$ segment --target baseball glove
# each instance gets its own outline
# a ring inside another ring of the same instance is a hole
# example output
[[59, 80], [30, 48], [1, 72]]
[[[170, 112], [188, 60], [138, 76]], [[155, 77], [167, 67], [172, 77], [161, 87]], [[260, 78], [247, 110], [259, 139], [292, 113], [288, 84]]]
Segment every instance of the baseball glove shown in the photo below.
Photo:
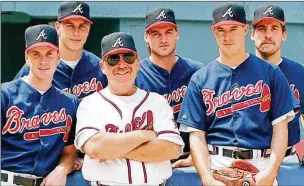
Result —
[[220, 181], [224, 183], [225, 185], [230, 186], [254, 186], [255, 184], [255, 176], [259, 171], [255, 166], [248, 162], [243, 160], [238, 159], [233, 162], [230, 166], [226, 168], [222, 168], [213, 172], [213, 176], [215, 179]]

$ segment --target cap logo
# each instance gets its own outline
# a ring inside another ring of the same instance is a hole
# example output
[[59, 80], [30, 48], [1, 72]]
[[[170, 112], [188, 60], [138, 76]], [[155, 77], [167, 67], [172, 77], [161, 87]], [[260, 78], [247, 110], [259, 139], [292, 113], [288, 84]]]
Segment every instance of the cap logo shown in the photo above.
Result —
[[120, 36], [112, 46], [113, 48], [117, 46], [117, 43], [119, 46], [123, 46], [123, 42], [122, 41]]
[[41, 39], [39, 38], [42, 37], [43, 39], [47, 39], [46, 35], [44, 30], [42, 30], [36, 39], [37, 40]]
[[227, 15], [230, 15], [228, 16], [233, 17], [232, 7], [231, 7], [225, 12], [226, 13], [221, 16], [224, 17]]
[[156, 19], [160, 19], [160, 17], [163, 17], [165, 20], [166, 16], [164, 10], [161, 12], [160, 13], [156, 18]]
[[272, 6], [270, 7], [262, 14], [266, 15], [268, 13], [272, 15], [273, 15], [273, 13]]
[[76, 12], [77, 10], [81, 13], [83, 13], [82, 7], [80, 3], [72, 12]]

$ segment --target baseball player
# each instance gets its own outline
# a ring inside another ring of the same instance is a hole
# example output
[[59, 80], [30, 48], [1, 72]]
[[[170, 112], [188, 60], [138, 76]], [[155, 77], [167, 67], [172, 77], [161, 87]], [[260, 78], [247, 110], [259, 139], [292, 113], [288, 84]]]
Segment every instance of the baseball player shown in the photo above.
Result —
[[25, 32], [25, 39], [26, 43], [25, 58], [30, 70], [28, 75], [21, 78], [1, 85], [1, 181], [1, 185], [66, 185], [67, 174], [71, 172], [73, 168], [76, 153], [76, 149], [73, 144], [75, 132], [76, 110], [79, 102], [77, 97], [56, 88], [52, 85], [52, 81], [54, 73], [59, 62], [58, 39], [56, 31], [53, 27], [46, 25], [38, 25], [27, 28]]
[[300, 141], [300, 116], [304, 117], [303, 110], [304, 112], [304, 84], [300, 81], [304, 79], [304, 67], [298, 63], [283, 57], [281, 57], [281, 46], [282, 42], [286, 40], [287, 35], [285, 19], [283, 10], [281, 7], [273, 5], [266, 5], [256, 9], [254, 12], [254, 19], [252, 23], [253, 28], [251, 32], [251, 39], [255, 42], [256, 50], [256, 55], [261, 58], [273, 64], [278, 65], [281, 70], [289, 82], [291, 88], [294, 93], [297, 100], [301, 106], [301, 108], [293, 120], [289, 123], [288, 128], [288, 146], [287, 151], [292, 151], [289, 156], [285, 157], [284, 161], [298, 161], [298, 158], [296, 154], [294, 145]]
[[[99, 66], [100, 59], [92, 53], [85, 50], [83, 48], [89, 34], [90, 28], [93, 23], [90, 17], [90, 9], [89, 5], [83, 2], [63, 2], [58, 9], [58, 19], [55, 26], [58, 34], [59, 40], [60, 63], [57, 67], [53, 80], [53, 85], [58, 88], [65, 91], [76, 95], [80, 100], [85, 97], [93, 93], [102, 89], [107, 85], [107, 81], [106, 77], [102, 72]], [[29, 73], [29, 67], [26, 63], [14, 79], [19, 78]], [[76, 159], [75, 168], [77, 170], [81, 169], [82, 163], [82, 159]], [[79, 157], [83, 158], [83, 154], [78, 154]]]
[[[145, 41], [147, 42], [150, 56], [142, 60], [141, 59], [140, 68], [136, 80], [136, 84], [138, 87], [147, 91], [155, 92], [165, 97], [172, 108], [173, 108], [175, 121], [177, 119], [180, 109], [188, 84], [193, 73], [199, 69], [203, 64], [193, 60], [179, 56], [175, 54], [176, 43], [179, 38], [179, 33], [175, 18], [174, 12], [170, 9], [166, 8], [156, 8], [147, 12], [145, 19], [146, 23], [144, 37]], [[184, 151], [189, 153], [189, 137], [187, 133], [180, 133], [186, 145]], [[185, 162], [178, 162], [174, 165]]]
[[180, 131], [190, 132], [191, 154], [198, 173], [204, 185], [221, 185], [222, 183], [214, 179], [210, 170], [214, 170], [230, 166], [234, 159], [245, 159], [257, 167], [260, 171], [256, 176], [256, 185], [270, 185], [274, 184], [281, 163], [286, 153], [288, 134], [288, 122], [294, 118], [294, 110], [298, 105], [284, 75], [277, 66], [270, 64], [255, 56], [246, 52], [245, 47], [245, 37], [248, 31], [248, 27], [244, 8], [237, 4], [223, 4], [213, 10], [213, 17], [212, 30], [219, 48], [219, 57], [209, 63], [196, 72], [191, 79], [183, 103], [178, 120], [181, 124]]
[[75, 142], [76, 147], [86, 154], [84, 160], [82, 171], [84, 178], [89, 181], [91, 185], [158, 185], [164, 183], [172, 174], [172, 168], [169, 160], [176, 158], [181, 154], [184, 144], [179, 134], [178, 129], [175, 123], [172, 110], [165, 98], [156, 93], [147, 92], [135, 86], [135, 79], [138, 71], [139, 63], [138, 55], [133, 38], [130, 34], [122, 32], [118, 32], [105, 36], [102, 40], [101, 44], [102, 48], [102, 58], [101, 65], [109, 81], [108, 87], [83, 99], [77, 112], [77, 124]]
[[[59, 6], [58, 13], [58, 19], [55, 25], [59, 39], [60, 62], [55, 73], [53, 81], [54, 86], [60, 89], [73, 94], [81, 99], [84, 97], [102, 89], [107, 85], [107, 79], [99, 67], [99, 63], [100, 59], [92, 53], [85, 50], [83, 48], [89, 34], [90, 28], [93, 23], [90, 17], [90, 9], [89, 5], [83, 2], [64, 2]], [[14, 79], [22, 77], [29, 73], [29, 67], [26, 63]]]

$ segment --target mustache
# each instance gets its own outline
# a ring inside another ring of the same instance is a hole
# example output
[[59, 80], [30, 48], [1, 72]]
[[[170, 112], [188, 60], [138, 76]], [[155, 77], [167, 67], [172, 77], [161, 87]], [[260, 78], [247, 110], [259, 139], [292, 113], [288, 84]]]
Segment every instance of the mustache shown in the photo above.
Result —
[[132, 71], [132, 68], [128, 67], [123, 67], [125, 68], [117, 68], [116, 72], [119, 73], [121, 72]]
[[275, 44], [275, 42], [274, 41], [270, 39], [265, 39], [267, 40], [262, 41], [262, 44], [267, 44], [265, 43], [270, 44]]

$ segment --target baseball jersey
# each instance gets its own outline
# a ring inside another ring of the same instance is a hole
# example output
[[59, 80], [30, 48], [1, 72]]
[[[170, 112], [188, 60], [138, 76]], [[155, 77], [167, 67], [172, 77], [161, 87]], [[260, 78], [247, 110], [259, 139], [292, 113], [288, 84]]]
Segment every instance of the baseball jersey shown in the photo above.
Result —
[[46, 91], [43, 95], [30, 85], [21, 79], [2, 84], [1, 91], [1, 169], [18, 173], [22, 173], [45, 177], [55, 168], [59, 161], [61, 152], [64, 146], [73, 144], [75, 134], [76, 112], [79, 102], [76, 96], [64, 92], [58, 89], [53, 86]]
[[292, 121], [291, 120], [289, 125], [288, 132], [288, 138], [289, 136], [288, 146], [294, 145], [295, 144], [299, 142], [300, 138], [300, 126], [301, 128], [300, 117], [302, 113], [303, 115], [304, 109], [304, 83], [302, 82], [304, 79], [304, 67], [300, 64], [291, 60], [285, 58], [281, 58], [283, 59], [279, 66], [281, 70], [284, 74], [290, 84], [290, 86], [295, 95], [296, 98], [301, 107], [301, 108]]
[[[82, 56], [80, 60], [74, 69], [73, 69], [63, 62], [61, 60], [58, 65], [52, 82], [54, 86], [69, 93], [76, 95], [80, 99], [81, 99], [93, 93], [102, 89], [107, 86], [107, 80], [106, 76], [102, 72], [100, 66], [100, 60], [97, 56], [90, 52], [83, 50]], [[29, 74], [29, 67], [26, 63], [16, 76], [15, 79], [22, 77]]]
[[[291, 90], [288, 82], [278, 66], [270, 64], [255, 56], [250, 54], [248, 58], [241, 64], [234, 69], [214, 60], [196, 72], [191, 79], [183, 103], [178, 120], [183, 126], [192, 128], [206, 132], [206, 139], [208, 144], [222, 146], [233, 146], [251, 149], [266, 149], [270, 147], [272, 136], [272, 125], [278, 122], [282, 116], [289, 114], [293, 116], [293, 110], [299, 106]], [[290, 120], [294, 117], [288, 117]]]
[[[191, 77], [197, 70], [203, 66], [203, 63], [198, 62], [190, 59], [178, 56], [179, 59], [172, 69], [170, 73], [166, 70], [159, 66], [155, 64], [148, 58], [141, 60], [140, 67], [137, 75], [136, 82], [137, 87], [147, 91], [154, 92], [164, 96], [167, 100], [169, 104], [172, 108], [174, 113], [174, 119], [177, 120], [177, 119], [186, 90]], [[189, 152], [189, 135], [185, 133], [180, 133], [186, 145], [184, 149], [185, 152]], [[179, 122], [178, 125], [179, 128]]]
[[[99, 132], [123, 133], [138, 130], [154, 130], [158, 136], [156, 140], [166, 140], [179, 145], [184, 146], [177, 127], [173, 118], [173, 113], [171, 108], [163, 97], [155, 93], [150, 93], [138, 88], [135, 94], [131, 96], [117, 96], [112, 94], [107, 87], [101, 91], [93, 94], [83, 99], [79, 106], [77, 113], [77, 121], [75, 142], [75, 146], [80, 150], [84, 143], [92, 136]], [[172, 170], [170, 161], [147, 163], [121, 158], [100, 162], [85, 155], [82, 173], [85, 179], [91, 181], [98, 181], [103, 184], [107, 185], [130, 184], [144, 185], [149, 184], [157, 185], [161, 183], [172, 175]]]

